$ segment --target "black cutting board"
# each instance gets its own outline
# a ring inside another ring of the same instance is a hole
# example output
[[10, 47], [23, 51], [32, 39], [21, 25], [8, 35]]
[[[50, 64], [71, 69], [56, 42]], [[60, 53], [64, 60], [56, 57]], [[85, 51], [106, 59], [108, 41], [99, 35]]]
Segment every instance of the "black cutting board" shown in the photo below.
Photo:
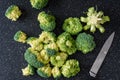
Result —
[[[44, 9], [40, 10], [33, 9], [30, 4], [29, 0], [0, 0], [0, 80], [47, 80], [36, 75], [28, 77], [23, 77], [21, 72], [21, 68], [24, 68], [27, 64], [25, 60], [24, 59], [23, 55], [25, 51], [28, 47], [28, 45], [20, 43], [15, 42], [13, 39], [14, 34], [19, 30], [21, 30], [25, 32], [30, 36], [36, 36], [36, 37], [40, 34], [42, 30], [39, 28], [39, 24], [37, 20], [37, 16], [40, 11], [44, 10], [44, 11], [53, 13], [54, 16], [55, 14], [57, 24], [56, 29], [53, 31], [58, 35], [63, 32], [62, 28], [61, 27], [63, 23], [64, 19], [68, 18], [69, 17], [79, 17], [84, 15], [84, 12], [86, 12], [88, 8], [92, 6], [96, 7], [97, 5], [98, 10], [100, 10], [104, 11], [105, 15], [106, 15], [110, 16], [111, 20], [110, 22], [104, 24], [106, 31], [103, 35], [98, 31], [94, 34], [90, 33], [95, 37], [95, 40], [97, 45], [94, 51], [86, 55], [84, 55], [80, 52], [79, 52], [69, 57], [78, 59], [80, 63], [81, 71], [76, 76], [69, 79], [61, 77], [60, 80], [93, 80], [91, 79], [98, 80], [120, 80], [120, 32], [120, 0], [50, 0], [48, 4]], [[90, 77], [88, 73], [93, 63], [101, 48], [105, 41], [108, 37], [114, 30], [116, 32], [114, 40], [112, 45], [104, 62], [96, 78], [95, 79]], [[4, 15], [7, 8], [13, 4], [15, 4], [19, 6], [23, 13], [19, 20], [17, 22], [13, 22], [7, 19]], [[48, 79], [53, 80], [53, 77]], [[89, 33], [89, 31], [86, 32]]]

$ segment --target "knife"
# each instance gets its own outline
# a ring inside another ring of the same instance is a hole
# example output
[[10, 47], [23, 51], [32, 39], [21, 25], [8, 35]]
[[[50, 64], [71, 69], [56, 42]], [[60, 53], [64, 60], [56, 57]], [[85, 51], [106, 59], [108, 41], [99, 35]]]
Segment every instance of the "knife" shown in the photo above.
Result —
[[96, 59], [91, 68], [89, 72], [90, 76], [95, 77], [96, 77], [97, 74], [105, 58], [112, 43], [115, 33], [114, 31], [105, 42], [103, 46]]

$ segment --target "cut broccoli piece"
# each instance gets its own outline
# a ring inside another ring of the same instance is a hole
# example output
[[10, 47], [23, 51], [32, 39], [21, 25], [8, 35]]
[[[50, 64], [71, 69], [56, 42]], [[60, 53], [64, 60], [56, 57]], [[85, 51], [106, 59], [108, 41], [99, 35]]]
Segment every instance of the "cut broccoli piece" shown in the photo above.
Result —
[[76, 48], [75, 42], [71, 35], [69, 33], [65, 32], [63, 33], [62, 34], [58, 36], [57, 42], [56, 42], [58, 46], [61, 51], [66, 52], [69, 54], [67, 55], [71, 55], [76, 52], [77, 49]]
[[82, 24], [80, 23], [80, 19], [78, 18], [73, 18], [71, 17], [67, 19], [64, 21], [63, 28], [63, 30], [70, 33], [71, 35], [75, 35], [82, 31]]
[[38, 20], [40, 23], [40, 28], [45, 31], [53, 31], [56, 25], [55, 18], [53, 15], [48, 14], [43, 11], [41, 12], [40, 12], [38, 16]]
[[61, 69], [62, 71], [63, 76], [69, 78], [76, 75], [80, 70], [79, 63], [77, 60], [71, 59], [72, 60], [67, 60], [65, 64], [63, 65]]
[[91, 30], [89, 31], [94, 33], [96, 30], [97, 27], [101, 33], [104, 33], [105, 31], [104, 27], [100, 24], [103, 24], [108, 21], [110, 21], [110, 18], [108, 16], [104, 16], [104, 15], [103, 11], [101, 11], [97, 12], [94, 8], [95, 7], [91, 7], [88, 9], [87, 16], [88, 17], [81, 17], [81, 21], [87, 24], [84, 26], [84, 30], [86, 30], [90, 29]]
[[34, 75], [34, 69], [31, 65], [27, 64], [29, 65], [23, 69], [22, 70], [23, 76], [27, 76]]
[[52, 72], [53, 77], [56, 79], [60, 78], [61, 76], [61, 72], [59, 68], [60, 67], [55, 67], [57, 66], [53, 67]]
[[14, 39], [15, 41], [25, 43], [26, 41], [27, 36], [26, 35], [23, 31], [17, 31], [14, 36]]
[[49, 0], [30, 0], [30, 2], [33, 8], [37, 9], [41, 9], [45, 7], [48, 3]]
[[85, 54], [91, 51], [95, 48], [96, 45], [94, 41], [94, 37], [92, 35], [84, 33], [80, 33], [77, 37], [76, 39], [76, 43], [77, 49], [81, 51]]
[[22, 14], [21, 11], [17, 5], [12, 5], [6, 10], [5, 15], [5, 16], [9, 19], [13, 21], [17, 21], [17, 20], [21, 15]]

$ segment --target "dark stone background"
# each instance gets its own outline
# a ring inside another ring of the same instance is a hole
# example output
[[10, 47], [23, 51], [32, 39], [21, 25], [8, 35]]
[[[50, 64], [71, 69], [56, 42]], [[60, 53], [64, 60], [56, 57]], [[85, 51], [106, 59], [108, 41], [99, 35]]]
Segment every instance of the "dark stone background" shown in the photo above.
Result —
[[[94, 35], [97, 46], [96, 46], [95, 50], [90, 53], [86, 55], [84, 55], [80, 52], [78, 52], [72, 56], [69, 57], [71, 58], [75, 58], [79, 60], [81, 68], [81, 72], [77, 75], [76, 76], [69, 79], [64, 78], [60, 78], [60, 80], [92, 80], [94, 79], [89, 76], [89, 71], [96, 57], [105, 41], [112, 32], [114, 31], [116, 32], [115, 37], [113, 43], [105, 60], [97, 76], [94, 80], [120, 80], [120, 0], [50, 0], [48, 5], [43, 9], [45, 11], [49, 11], [53, 13], [56, 17], [57, 26], [54, 32], [58, 35], [62, 32], [62, 31], [61, 27], [64, 20], [65, 19], [69, 17], [79, 17], [85, 14], [82, 13], [86, 11], [87, 11], [88, 8], [92, 6], [97, 6], [99, 10], [103, 10], [105, 14], [105, 15], [109, 15], [111, 19], [111, 21], [103, 25], [106, 29], [106, 31], [104, 34], [100, 34], [98, 30]], [[30, 6], [29, 0], [0, 0], [0, 80], [47, 80], [36, 75], [29, 77], [23, 77], [21, 72], [21, 68], [24, 68], [27, 64], [25, 60], [24, 59], [23, 55], [28, 46], [28, 45], [15, 42], [13, 39], [14, 34], [19, 30], [21, 30], [25, 32], [30, 36], [38, 36], [40, 32], [41, 34], [41, 29], [39, 28], [39, 24], [37, 21], [37, 16], [38, 14], [41, 10], [32, 9], [31, 4]], [[14, 4], [18, 5], [21, 9], [23, 13], [19, 20], [17, 22], [13, 22], [7, 19], [4, 15], [7, 8], [13, 4]], [[53, 78], [50, 78], [50, 80], [53, 80]]]

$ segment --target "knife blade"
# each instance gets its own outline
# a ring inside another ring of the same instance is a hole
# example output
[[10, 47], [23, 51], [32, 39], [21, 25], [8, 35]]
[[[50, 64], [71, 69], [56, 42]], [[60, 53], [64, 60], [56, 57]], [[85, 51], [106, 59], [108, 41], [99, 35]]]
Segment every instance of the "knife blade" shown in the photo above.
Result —
[[115, 33], [114, 31], [105, 42], [97, 57], [92, 66], [89, 72], [90, 76], [95, 77], [96, 77], [97, 74], [105, 58], [112, 43]]

